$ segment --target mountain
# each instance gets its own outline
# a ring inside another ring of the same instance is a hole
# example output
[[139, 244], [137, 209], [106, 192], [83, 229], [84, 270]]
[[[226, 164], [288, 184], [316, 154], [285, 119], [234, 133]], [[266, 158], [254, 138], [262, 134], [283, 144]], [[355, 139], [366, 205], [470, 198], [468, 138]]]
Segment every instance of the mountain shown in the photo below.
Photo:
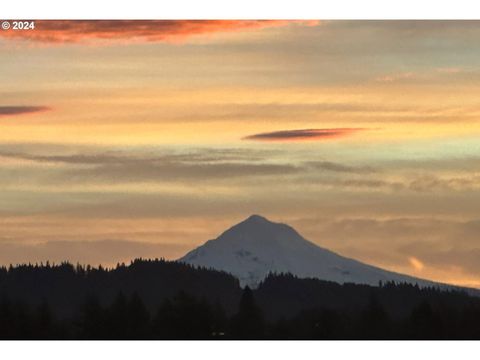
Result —
[[226, 271], [237, 277], [242, 285], [256, 286], [270, 273], [290, 273], [301, 278], [317, 278], [342, 283], [352, 283], [378, 285], [380, 281], [384, 283], [390, 281], [412, 283], [421, 286], [431, 286], [450, 287], [450, 286], [389, 271], [341, 256], [331, 251], [318, 246], [302, 237], [296, 230], [285, 224], [272, 222], [260, 215], [253, 215], [227, 230], [216, 239], [208, 241], [203, 245], [191, 251], [178, 261], [193, 265]]

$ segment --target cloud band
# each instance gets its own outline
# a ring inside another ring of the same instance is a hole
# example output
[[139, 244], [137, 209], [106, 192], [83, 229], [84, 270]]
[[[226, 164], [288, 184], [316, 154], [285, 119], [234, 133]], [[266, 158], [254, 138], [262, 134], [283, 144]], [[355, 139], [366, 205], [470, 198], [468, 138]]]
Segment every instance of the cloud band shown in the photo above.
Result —
[[304, 141], [323, 140], [337, 138], [346, 136], [358, 131], [365, 130], [361, 128], [331, 128], [329, 129], [309, 129], [287, 130], [276, 131], [274, 132], [260, 133], [247, 136], [243, 138], [244, 140], [265, 141]]
[[295, 23], [305, 25], [315, 25], [319, 22], [302, 20], [297, 21], [281, 20], [73, 20], [51, 21], [47, 20], [35, 21], [35, 31], [17, 31], [9, 30], [0, 32], [0, 36], [11, 38], [21, 38], [44, 43], [83, 43], [93, 41], [130, 41], [151, 42], [178, 41], [194, 35], [219, 33], [220, 32], [232, 32], [283, 26]]

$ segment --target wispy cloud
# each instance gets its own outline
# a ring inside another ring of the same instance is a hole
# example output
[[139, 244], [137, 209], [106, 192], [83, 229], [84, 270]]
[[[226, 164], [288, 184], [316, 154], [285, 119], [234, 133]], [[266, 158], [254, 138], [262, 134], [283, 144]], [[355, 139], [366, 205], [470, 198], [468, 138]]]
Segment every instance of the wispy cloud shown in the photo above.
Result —
[[50, 110], [50, 108], [43, 106], [0, 106], [0, 117], [3, 116], [9, 116], [20, 115], [24, 114], [41, 112], [45, 111]]
[[352, 166], [330, 161], [311, 161], [306, 164], [313, 168], [317, 169], [335, 172], [344, 173], [349, 173], [362, 174], [373, 173], [378, 171], [372, 167], [368, 166]]
[[450, 66], [451, 67], [440, 67], [421, 70], [423, 71], [416, 71], [396, 72], [382, 75], [375, 78], [375, 81], [381, 83], [393, 83], [436, 82], [443, 82], [464, 79], [477, 79], [480, 73], [474, 68], [470, 68]]
[[402, 73], [397, 73], [389, 74], [377, 77], [375, 80], [378, 82], [388, 83], [393, 82], [405, 80], [409, 80], [419, 76], [419, 75], [412, 72], [400, 72]]
[[442, 68], [437, 68], [436, 71], [440, 73], [449, 74], [457, 74], [465, 71], [464, 70], [464, 69], [457, 67], [440, 67]]
[[243, 138], [244, 140], [267, 141], [314, 141], [332, 139], [347, 136], [359, 131], [364, 130], [363, 128], [332, 128], [328, 129], [310, 129], [288, 130], [275, 131], [275, 132], [260, 133], [247, 136]]
[[94, 41], [114, 41], [151, 42], [178, 41], [195, 35], [242, 31], [272, 27], [284, 26], [295, 23], [305, 25], [316, 25], [318, 21], [261, 20], [81, 20], [69, 21], [45, 20], [36, 22], [34, 31], [16, 31], [10, 30], [0, 32], [0, 36], [11, 38], [21, 38], [44, 43], [82, 43]]

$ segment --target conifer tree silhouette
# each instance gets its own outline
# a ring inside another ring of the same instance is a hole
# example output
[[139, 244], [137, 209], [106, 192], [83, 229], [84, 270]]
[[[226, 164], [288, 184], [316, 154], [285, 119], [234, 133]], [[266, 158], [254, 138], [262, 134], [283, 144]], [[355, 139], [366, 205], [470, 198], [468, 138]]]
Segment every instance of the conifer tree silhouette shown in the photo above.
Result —
[[87, 297], [86, 302], [82, 306], [80, 310], [81, 317], [79, 323], [79, 334], [81, 338], [86, 339], [103, 339], [107, 338], [106, 317], [106, 311], [102, 307], [99, 302], [98, 297], [91, 295]]
[[144, 339], [148, 337], [150, 325], [150, 315], [143, 302], [140, 296], [135, 292], [130, 299], [127, 305], [126, 322], [124, 325], [126, 329], [126, 336], [130, 339]]
[[161, 305], [154, 320], [155, 337], [162, 339], [208, 339], [212, 337], [214, 332], [213, 319], [213, 312], [210, 305], [204, 300], [199, 300], [192, 296], [182, 291], [171, 300], [167, 299]]
[[410, 321], [410, 335], [415, 339], [424, 339], [426, 340], [439, 339], [443, 338], [443, 332], [441, 320], [437, 314], [435, 314], [429, 302], [424, 301], [412, 310]]
[[48, 303], [44, 300], [37, 309], [36, 316], [35, 333], [42, 339], [54, 339], [56, 335], [55, 330], [54, 316], [53, 315], [50, 307]]
[[263, 315], [261, 309], [257, 306], [251, 289], [247, 285], [243, 292], [240, 300], [238, 313], [232, 318], [231, 334], [233, 338], [244, 339], [260, 339], [264, 337], [265, 327]]
[[390, 329], [390, 320], [385, 310], [374, 293], [370, 295], [369, 301], [366, 307], [363, 311], [360, 320], [360, 329], [359, 334], [365, 339], [387, 339], [391, 336]]

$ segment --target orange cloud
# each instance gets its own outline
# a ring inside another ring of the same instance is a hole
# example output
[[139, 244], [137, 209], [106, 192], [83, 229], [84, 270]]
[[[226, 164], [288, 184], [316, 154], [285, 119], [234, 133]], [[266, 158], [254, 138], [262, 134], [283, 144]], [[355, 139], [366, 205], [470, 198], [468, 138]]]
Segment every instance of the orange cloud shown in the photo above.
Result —
[[310, 26], [317, 25], [319, 21], [305, 20], [176, 20], [55, 20], [41, 20], [35, 22], [35, 29], [26, 31], [5, 30], [0, 32], [0, 36], [8, 38], [18, 38], [47, 43], [84, 43], [94, 41], [120, 41], [124, 40], [146, 42], [178, 41], [194, 35], [241, 31], [271, 27], [285, 26], [293, 23]]
[[245, 140], [268, 141], [304, 141], [323, 140], [337, 138], [346, 136], [358, 131], [365, 130], [361, 128], [331, 128], [329, 129], [309, 129], [289, 130], [285, 130], [251, 135], [243, 138]]
[[424, 268], [424, 264], [418, 259], [412, 256], [408, 258], [410, 264], [414, 269], [414, 270], [418, 271], [422, 271]]

